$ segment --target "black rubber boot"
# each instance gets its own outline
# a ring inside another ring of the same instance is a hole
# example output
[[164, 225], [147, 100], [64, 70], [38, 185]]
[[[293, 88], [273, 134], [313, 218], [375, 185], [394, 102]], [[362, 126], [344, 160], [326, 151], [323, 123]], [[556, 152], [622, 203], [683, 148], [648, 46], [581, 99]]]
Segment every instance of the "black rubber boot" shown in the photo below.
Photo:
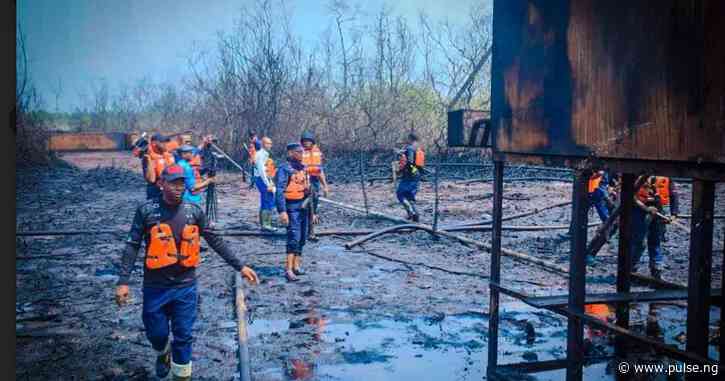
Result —
[[165, 378], [169, 374], [171, 365], [171, 355], [170, 346], [168, 342], [164, 353], [157, 356], [155, 367], [156, 376], [161, 379]]

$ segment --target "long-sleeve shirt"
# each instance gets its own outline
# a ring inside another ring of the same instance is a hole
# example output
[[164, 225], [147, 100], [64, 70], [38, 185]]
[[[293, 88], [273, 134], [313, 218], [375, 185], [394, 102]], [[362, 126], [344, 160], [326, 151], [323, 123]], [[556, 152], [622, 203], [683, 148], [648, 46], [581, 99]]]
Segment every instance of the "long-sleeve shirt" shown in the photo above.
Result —
[[299, 209], [302, 205], [305, 199], [299, 200], [286, 200], [285, 195], [285, 189], [286, 189], [290, 178], [294, 173], [296, 171], [304, 171], [304, 165], [300, 162], [288, 159], [286, 162], [277, 169], [274, 181], [276, 189], [275, 196], [275, 202], [278, 213], [286, 212], [288, 209], [292, 210]]
[[[150, 239], [149, 230], [159, 222], [167, 224], [171, 227], [178, 249], [180, 246], [183, 228], [185, 224], [197, 225], [201, 235], [213, 250], [217, 252], [228, 264], [239, 272], [243, 266], [242, 262], [234, 255], [222, 239], [209, 230], [204, 212], [198, 205], [185, 202], [177, 206], [167, 205], [160, 197], [158, 200], [150, 201], [137, 208], [127, 240], [121, 261], [118, 284], [123, 285], [128, 284], [129, 278], [134, 266], [142, 242], [145, 242], [148, 249]], [[195, 268], [182, 266], [179, 262], [173, 265], [151, 270], [144, 265], [144, 286], [164, 288], [184, 287], [192, 284], [196, 281]]]
[[265, 149], [261, 149], [256, 152], [254, 160], [254, 168], [253, 175], [256, 177], [260, 177], [267, 186], [268, 190], [273, 184], [273, 180], [267, 175], [266, 170], [266, 163], [270, 156], [269, 152]]

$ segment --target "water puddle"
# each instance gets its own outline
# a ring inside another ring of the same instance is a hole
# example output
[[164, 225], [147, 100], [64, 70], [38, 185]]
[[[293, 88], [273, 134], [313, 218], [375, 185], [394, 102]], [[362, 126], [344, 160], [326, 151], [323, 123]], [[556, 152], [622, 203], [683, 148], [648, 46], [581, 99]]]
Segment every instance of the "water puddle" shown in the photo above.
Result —
[[[250, 346], [263, 353], [265, 359], [277, 359], [255, 364], [255, 378], [259, 380], [406, 380], [480, 380], [485, 378], [488, 341], [488, 315], [476, 312], [454, 315], [434, 313], [428, 316], [388, 316], [369, 311], [350, 310], [343, 308], [304, 308], [293, 311], [298, 317], [292, 320], [256, 320], [249, 326]], [[565, 359], [566, 355], [566, 321], [551, 312], [534, 309], [519, 302], [502, 305], [499, 344], [499, 364]], [[633, 308], [631, 315], [632, 327], [635, 331], [657, 336], [669, 343], [683, 346], [675, 339], [684, 326], [682, 308], [678, 306], [645, 304]], [[600, 331], [585, 328], [588, 355], [605, 357], [613, 355], [613, 347], [607, 335]], [[585, 365], [584, 379], [612, 380], [616, 371], [611, 360]], [[565, 378], [565, 369], [520, 376], [511, 379], [558, 380]], [[598, 305], [586, 311], [604, 318], [613, 319], [614, 308]], [[718, 353], [710, 354], [716, 359]]]

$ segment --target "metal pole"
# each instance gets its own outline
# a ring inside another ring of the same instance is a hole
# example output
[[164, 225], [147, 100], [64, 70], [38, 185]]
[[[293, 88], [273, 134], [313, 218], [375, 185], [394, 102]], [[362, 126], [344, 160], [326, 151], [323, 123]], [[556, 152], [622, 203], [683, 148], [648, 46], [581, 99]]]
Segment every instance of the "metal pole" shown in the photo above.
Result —
[[[617, 278], [616, 289], [618, 293], [629, 293], [631, 286], [631, 269], [632, 265], [631, 260], [632, 218], [632, 211], [634, 207], [634, 188], [635, 174], [623, 174], [622, 178], [620, 195], [619, 240], [617, 267]], [[625, 329], [629, 329], [629, 318], [630, 316], [628, 303], [619, 303], [616, 309], [616, 321], [617, 325]], [[615, 342], [615, 352], [617, 357], [622, 358], [626, 355], [625, 341], [622, 337], [618, 336]]]
[[247, 310], [244, 292], [243, 289], [243, 281], [239, 272], [235, 273], [235, 301], [237, 318], [238, 338], [238, 356], [240, 377], [241, 381], [251, 381], [251, 373], [250, 358], [248, 346], [247, 317]]
[[434, 210], [433, 231], [437, 231], [438, 226], [439, 212], [439, 193], [438, 189], [439, 181], [439, 171], [440, 167], [437, 161], [435, 166], [434, 181], [434, 189], [435, 195]]
[[713, 234], [714, 197], [715, 182], [695, 179], [692, 186], [692, 214], [691, 227], [688, 289], [686, 350], [700, 355], [708, 358], [709, 320]]
[[359, 164], [361, 184], [364, 202], [364, 207], [367, 215], [369, 211], [368, 200], [366, 191], [365, 180], [366, 174], [365, 169], [366, 171], [364, 160], [364, 154], [362, 148], [360, 151]]
[[490, 279], [489, 290], [490, 295], [489, 312], [489, 338], [488, 357], [487, 374], [489, 378], [495, 377], [497, 362], [498, 338], [499, 312], [499, 290], [493, 285], [498, 285], [500, 281], [501, 238], [502, 214], [503, 161], [494, 161], [493, 208], [493, 220]]
[[[570, 255], [568, 309], [577, 313], [584, 313], [586, 265], [586, 255], [588, 212], [589, 208], [587, 186], [591, 171], [587, 170], [576, 171], [573, 190], [573, 210], [572, 221], [574, 233], [570, 242]], [[579, 317], [569, 316], [568, 321], [567, 344], [567, 368], [566, 377], [567, 381], [583, 380], [583, 371], [584, 350], [583, 343], [583, 322]]]

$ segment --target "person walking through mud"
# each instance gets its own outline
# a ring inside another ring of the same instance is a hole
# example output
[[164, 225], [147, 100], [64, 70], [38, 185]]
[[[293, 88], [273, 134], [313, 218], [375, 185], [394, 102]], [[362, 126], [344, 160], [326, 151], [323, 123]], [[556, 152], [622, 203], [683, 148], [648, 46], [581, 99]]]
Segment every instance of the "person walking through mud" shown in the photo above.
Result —
[[276, 173], [275, 163], [271, 157], [272, 140], [266, 136], [262, 138], [262, 147], [255, 154], [253, 175], [255, 183], [260, 194], [260, 201], [259, 220], [262, 231], [276, 231], [272, 225], [272, 221], [275, 205], [274, 195], [276, 191], [273, 180]]
[[[186, 173], [180, 165], [172, 165], [164, 169], [159, 180], [161, 196], [138, 207], [125, 245], [115, 294], [118, 305], [122, 306], [129, 301], [129, 279], [143, 239], [146, 249], [143, 282], [143, 306], [142, 318], [146, 335], [157, 354], [155, 369], [157, 377], [165, 378], [171, 370], [174, 380], [190, 380], [192, 371], [191, 359], [194, 323], [196, 319], [198, 294], [195, 270], [200, 261], [200, 237], [204, 238], [211, 247], [233, 268], [252, 284], [259, 284], [259, 279], [253, 269], [243, 264], [231, 251], [222, 239], [208, 230], [205, 214], [198, 205], [183, 201]], [[174, 341], [169, 338], [170, 325]]]
[[301, 268], [301, 259], [302, 251], [307, 239], [309, 219], [310, 198], [310, 183], [309, 176], [302, 161], [304, 148], [298, 143], [289, 143], [287, 147], [287, 162], [278, 168], [275, 177], [275, 186], [277, 190], [275, 198], [275, 202], [281, 223], [286, 226], [287, 234], [285, 274], [288, 281], [298, 281], [297, 276], [305, 274]]
[[398, 174], [401, 178], [396, 191], [397, 200], [403, 205], [407, 213], [407, 218], [415, 222], [419, 222], [419, 215], [415, 206], [416, 202], [415, 198], [417, 193], [422, 172], [424, 170], [425, 156], [423, 149], [419, 145], [417, 134], [411, 133], [408, 136], [407, 144], [400, 154], [398, 168]]
[[315, 241], [316, 237], [314, 233], [314, 225], [319, 224], [319, 217], [318, 210], [320, 189], [324, 192], [324, 197], [329, 197], [329, 188], [323, 166], [324, 156], [322, 152], [317, 144], [313, 133], [306, 131], [302, 133], [300, 141], [304, 149], [302, 161], [308, 174], [310, 179], [312, 200], [312, 207], [310, 210], [309, 238], [311, 241]]

